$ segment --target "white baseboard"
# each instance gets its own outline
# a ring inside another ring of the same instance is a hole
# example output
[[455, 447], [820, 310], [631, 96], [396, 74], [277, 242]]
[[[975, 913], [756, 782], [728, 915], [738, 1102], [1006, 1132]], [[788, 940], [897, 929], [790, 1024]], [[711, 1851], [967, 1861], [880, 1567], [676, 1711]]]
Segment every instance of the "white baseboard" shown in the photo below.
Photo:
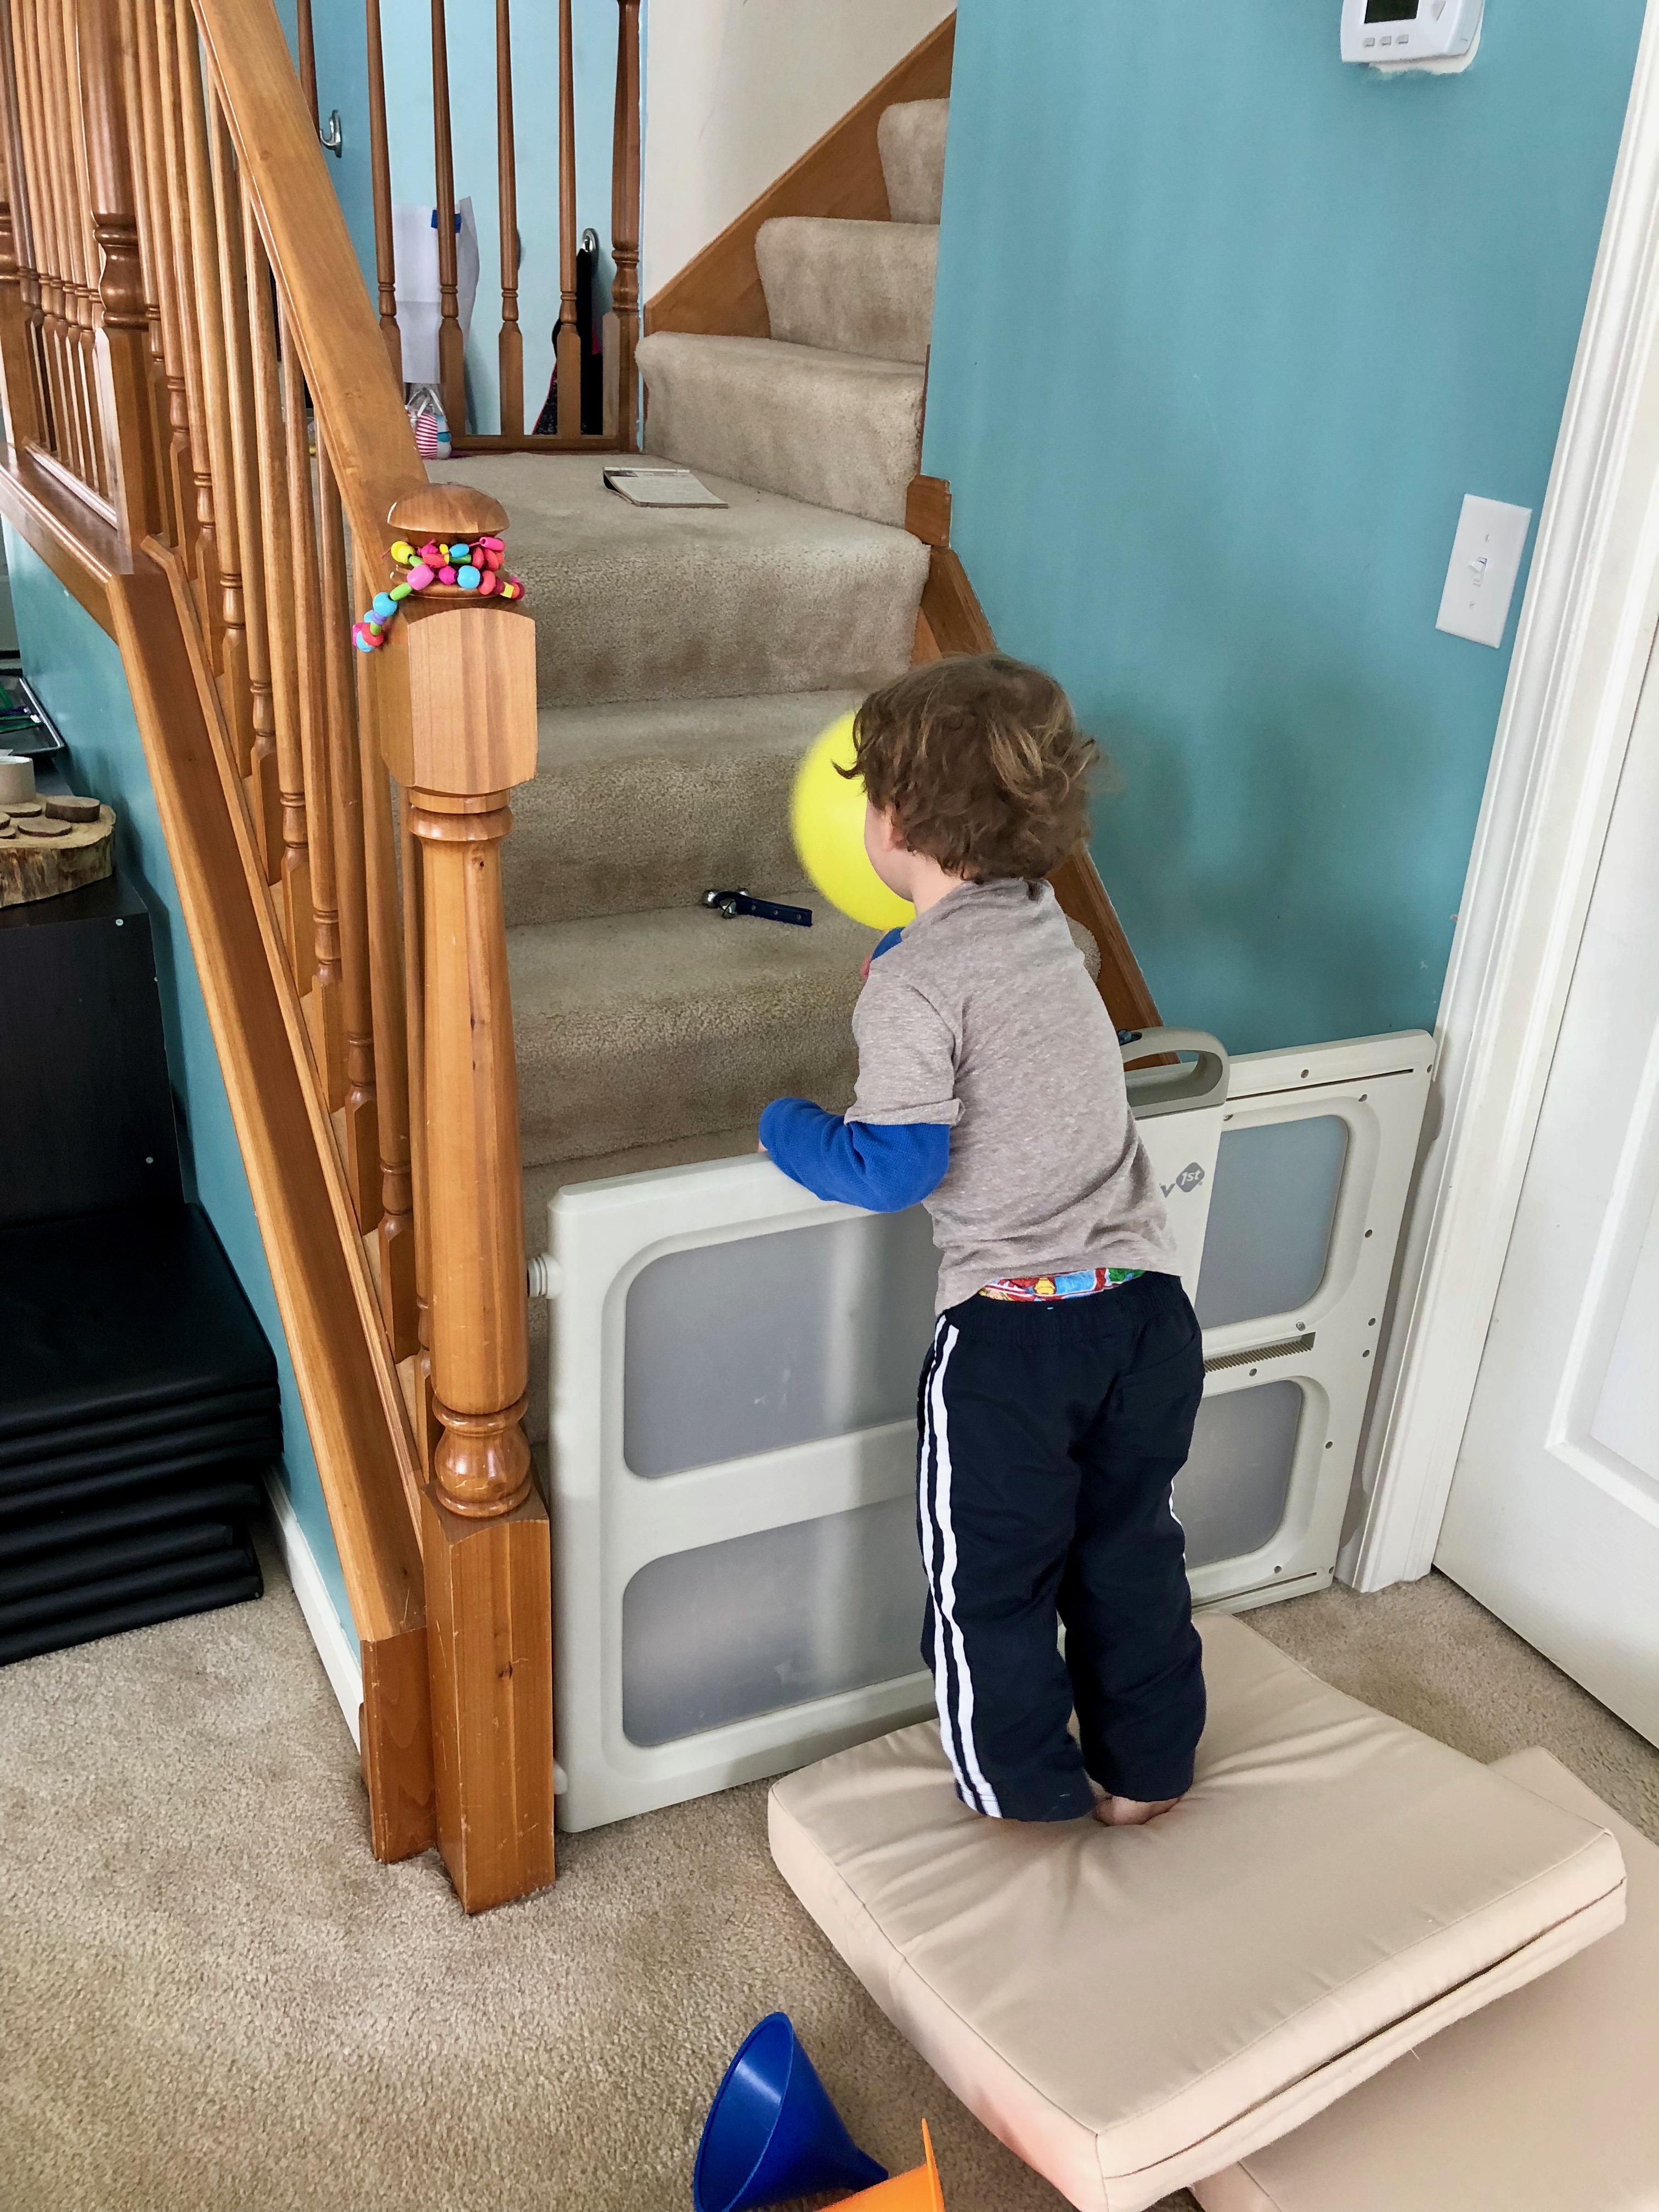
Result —
[[273, 1466], [265, 1471], [264, 1480], [275, 1529], [295, 1594], [355, 1745], [358, 1742], [362, 1683], [360, 1656], [341, 1625], [315, 1557], [301, 1528], [281, 1475]]

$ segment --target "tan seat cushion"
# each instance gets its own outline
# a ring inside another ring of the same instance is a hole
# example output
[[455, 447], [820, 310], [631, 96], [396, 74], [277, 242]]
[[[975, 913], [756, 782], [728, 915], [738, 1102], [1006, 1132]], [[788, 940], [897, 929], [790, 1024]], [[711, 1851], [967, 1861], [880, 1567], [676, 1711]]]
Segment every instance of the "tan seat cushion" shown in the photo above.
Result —
[[1500, 1762], [1496, 1771], [1553, 1803], [1606, 1826], [1621, 1844], [1629, 1881], [1625, 1926], [1562, 1969], [1451, 2028], [1408, 2064], [1389, 2069], [1293, 2134], [1195, 2188], [1205, 2212], [1651, 2212], [1659, 2203], [1659, 2099], [1654, 2086], [1659, 2052], [1659, 1849], [1613, 1813], [1545, 1752], [1533, 1749]]
[[840, 1754], [775, 1784], [770, 1798], [770, 1846], [781, 1874], [877, 2002], [983, 2123], [1079, 2207], [1134, 2212], [1289, 2131], [1424, 2038], [1557, 1964], [1622, 1919], [1625, 1871], [1607, 1831], [1328, 1687], [1232, 1618], [1202, 1621], [1210, 1712], [1193, 1791], [1174, 1812], [1142, 1829], [1108, 1830], [1090, 1820], [1045, 1826], [987, 1820], [958, 1803], [934, 1725], [918, 1725]]

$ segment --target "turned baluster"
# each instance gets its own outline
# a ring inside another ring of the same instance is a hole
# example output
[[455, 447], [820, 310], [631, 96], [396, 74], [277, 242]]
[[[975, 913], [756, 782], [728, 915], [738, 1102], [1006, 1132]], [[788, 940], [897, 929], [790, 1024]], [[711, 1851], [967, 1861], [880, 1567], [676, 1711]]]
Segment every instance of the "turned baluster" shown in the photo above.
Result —
[[319, 440], [318, 459], [320, 554], [320, 605], [326, 692], [327, 743], [339, 913], [345, 1085], [342, 1105], [343, 1158], [359, 1225], [366, 1234], [377, 1227], [380, 1218], [375, 1058], [369, 963], [362, 799], [356, 690], [352, 667], [343, 520], [337, 483], [326, 444]]
[[26, 280], [33, 261], [27, 182], [16, 108], [15, 55], [8, 0], [0, 0], [0, 171], [3, 172], [4, 202], [0, 206], [0, 388], [11, 440], [16, 444], [42, 442], [40, 394], [37, 388], [30, 332], [31, 313]]
[[445, 0], [431, 0], [436, 222], [440, 298], [439, 364], [441, 396], [453, 438], [459, 438], [465, 422], [464, 338], [459, 318], [455, 200]]
[[194, 64], [196, 32], [189, 0], [149, 0], [155, 12], [159, 99], [178, 329], [178, 362], [184, 378], [191, 486], [181, 511], [193, 518], [188, 533], [195, 550], [195, 586], [214, 660], [217, 665], [223, 615], [215, 501], [191, 236], [191, 197], [186, 185], [185, 131], [180, 70], [179, 29], [186, 27]]
[[154, 9], [134, 0], [134, 23], [144, 145], [143, 168], [149, 209], [149, 247], [159, 331], [161, 375], [158, 397], [164, 417], [165, 466], [174, 540], [194, 573], [198, 519], [173, 250], [171, 175], [167, 164], [162, 82], [157, 49], [158, 22]]
[[556, 343], [557, 406], [556, 424], [558, 436], [574, 440], [580, 436], [581, 352], [577, 316], [577, 254], [573, 21], [571, 0], [558, 0], [558, 71], [559, 258], [561, 300]]
[[242, 188], [226, 121], [216, 100], [213, 106], [211, 145], [214, 227], [217, 235], [226, 374], [230, 495], [234, 495], [241, 586], [240, 604], [245, 642], [248, 702], [246, 720], [232, 726], [240, 744], [238, 759], [268, 881], [272, 879], [281, 831], [275, 779], [275, 725], [266, 604], [266, 556], [263, 537], [253, 368], [249, 325], [249, 267]]
[[318, 574], [318, 550], [305, 391], [293, 325], [284, 314], [278, 315], [289, 518], [289, 571], [284, 580], [294, 606], [297, 697], [309, 852], [313, 938], [311, 988], [307, 1013], [325, 1097], [331, 1109], [343, 1103], [346, 1089], [340, 934], [336, 894], [333, 823], [325, 704], [325, 668]]
[[395, 380], [403, 384], [400, 331], [398, 325], [389, 152], [380, 0], [366, 0], [367, 65], [372, 188], [379, 320]]
[[312, 0], [296, 0], [296, 41], [298, 52], [298, 69], [302, 91], [314, 127], [319, 119], [313, 18]]
[[71, 469], [79, 471], [71, 381], [68, 368], [69, 337], [59, 248], [57, 177], [49, 150], [49, 131], [34, 0], [13, 0], [14, 40], [23, 169], [32, 186], [31, 216], [41, 297], [40, 346], [46, 404], [43, 432], [47, 448]]
[[[398, 877], [383, 731], [407, 713], [407, 691], [382, 652], [371, 657], [356, 654], [365, 884], [371, 1003], [375, 1044], [377, 1138], [380, 1163], [380, 1218], [376, 1233], [382, 1316], [394, 1358], [400, 1362], [417, 1351], [416, 1257], [412, 1185], [410, 1092], [404, 938], [398, 918]], [[382, 581], [361, 546], [356, 552], [356, 604], [367, 606]]]
[[497, 139], [501, 320], [498, 345], [501, 433], [519, 439], [524, 432], [523, 349], [518, 306], [519, 243], [516, 204], [516, 172], [511, 49], [511, 0], [495, 0]]
[[[269, 264], [249, 199], [244, 198], [244, 227], [268, 643], [274, 729], [278, 819], [275, 873], [284, 935], [297, 990], [302, 994], [309, 988], [314, 951], [302, 750], [299, 717], [297, 665], [284, 430], [278, 384], [277, 346]], [[257, 758], [252, 766], [256, 780], [264, 773]]]
[[75, 0], [41, 0], [43, 21], [49, 27], [46, 52], [58, 122], [53, 150], [61, 165], [75, 342], [74, 369], [84, 482], [107, 500], [112, 483], [99, 392], [99, 371], [96, 353], [96, 249], [91, 235], [91, 201], [79, 97]]
[[153, 210], [141, 51], [147, 33], [141, 34], [137, 17], [137, 0], [118, 0], [121, 28], [122, 92], [126, 112], [140, 270], [146, 322], [145, 393], [159, 515], [157, 532], [169, 544], [178, 544], [178, 522], [168, 448], [171, 437]]
[[124, 545], [130, 553], [162, 524], [161, 471], [150, 396], [150, 325], [141, 261], [126, 102], [125, 40], [118, 0], [78, 0], [80, 88], [93, 235], [100, 260], [98, 292], [101, 308], [98, 352], [105, 450], [108, 459], [110, 486]]
[[415, 1291], [416, 1345], [415, 1355], [415, 1428], [425, 1475], [432, 1477], [434, 1455], [442, 1431], [437, 1421], [433, 1378], [428, 1159], [426, 1145], [424, 909], [421, 849], [416, 840], [406, 793], [399, 803], [401, 880], [404, 892], [404, 980], [408, 1043], [410, 1161], [413, 1202]]
[[210, 168], [207, 116], [194, 9], [184, 4], [178, 12], [181, 121], [190, 217], [190, 240], [203, 398], [219, 569], [219, 665], [228, 719], [239, 764], [247, 773], [254, 740], [230, 418], [229, 378], [227, 359], [216, 217]]
[[635, 352], [639, 330], [639, 279], [641, 183], [639, 0], [619, 0], [618, 40], [612, 152], [611, 249], [615, 269], [611, 310], [605, 318], [605, 428], [623, 450], [632, 450], [637, 442]]

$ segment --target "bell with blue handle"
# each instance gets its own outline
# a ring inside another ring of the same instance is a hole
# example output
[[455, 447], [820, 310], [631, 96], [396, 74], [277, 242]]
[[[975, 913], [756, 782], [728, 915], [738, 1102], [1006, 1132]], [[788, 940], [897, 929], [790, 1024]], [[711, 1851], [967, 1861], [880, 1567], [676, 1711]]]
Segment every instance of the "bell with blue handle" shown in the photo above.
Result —
[[751, 2030], [726, 2069], [711, 2106], [698, 2149], [693, 2179], [694, 2212], [740, 2212], [831, 2190], [862, 2191], [888, 2179], [887, 2171], [854, 2144], [785, 2014], [775, 2012]]

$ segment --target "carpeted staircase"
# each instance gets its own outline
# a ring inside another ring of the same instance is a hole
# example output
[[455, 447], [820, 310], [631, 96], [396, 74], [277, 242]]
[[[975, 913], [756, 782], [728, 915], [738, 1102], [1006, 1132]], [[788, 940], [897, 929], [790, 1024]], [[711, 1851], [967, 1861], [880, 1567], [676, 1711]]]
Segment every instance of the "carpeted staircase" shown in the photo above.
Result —
[[[777, 220], [762, 228], [757, 252], [775, 337], [765, 340], [660, 333], [641, 343], [647, 450], [694, 467], [730, 504], [724, 509], [641, 511], [604, 488], [599, 457], [496, 457], [449, 463], [432, 473], [494, 493], [512, 515], [511, 553], [538, 620], [539, 714], [538, 779], [514, 793], [514, 830], [505, 848], [505, 896], [520, 1082], [528, 1249], [544, 1249], [547, 1200], [562, 1182], [751, 1150], [759, 1107], [783, 1091], [844, 1104], [854, 1074], [848, 1020], [872, 939], [803, 885], [787, 836], [787, 794], [798, 760], [821, 727], [910, 663], [928, 549], [902, 529], [906, 486], [917, 470], [948, 104], [940, 100], [890, 107], [878, 133], [893, 221]], [[811, 906], [812, 929], [717, 917], [699, 902], [714, 886], [740, 886]], [[546, 1435], [545, 1307], [532, 1304], [530, 1434]]]

